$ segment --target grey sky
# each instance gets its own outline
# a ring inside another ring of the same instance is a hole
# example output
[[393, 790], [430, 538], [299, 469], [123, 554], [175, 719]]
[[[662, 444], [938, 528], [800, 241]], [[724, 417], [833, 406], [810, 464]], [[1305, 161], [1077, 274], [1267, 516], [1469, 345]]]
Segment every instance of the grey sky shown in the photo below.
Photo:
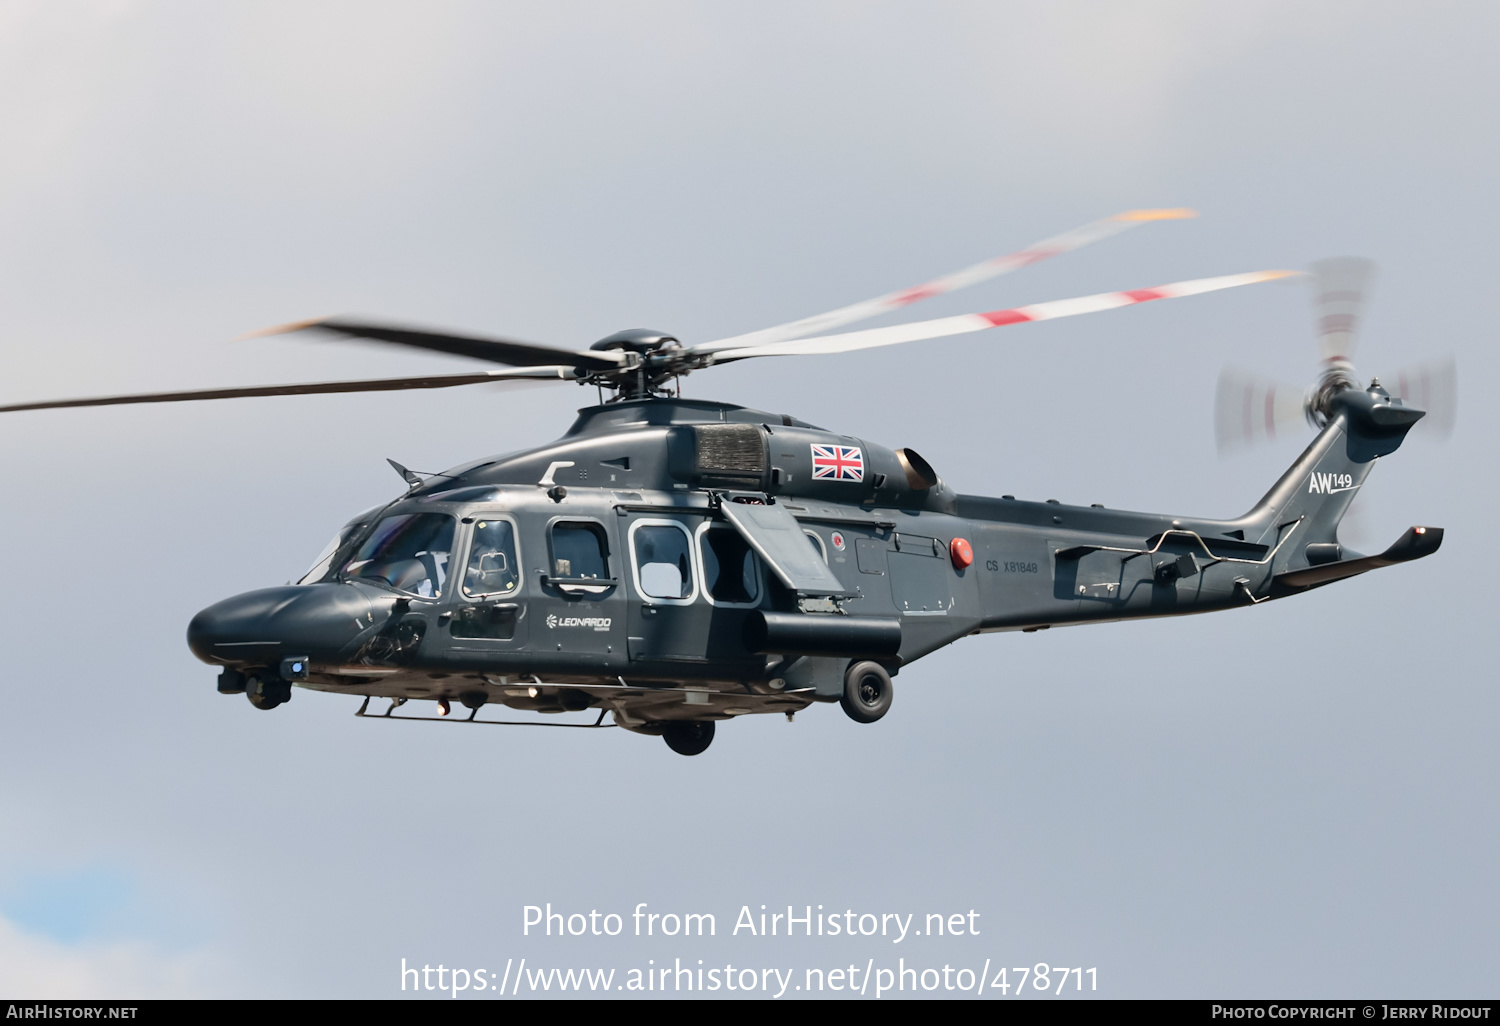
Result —
[[[307, 693], [269, 716], [222, 695], [182, 640], [188, 618], [213, 600], [295, 576], [342, 521], [398, 489], [385, 456], [425, 471], [555, 438], [593, 393], [573, 388], [259, 400], [7, 416], [0, 424], [0, 524], [8, 541], [0, 779], [0, 993], [391, 997], [400, 960], [501, 970], [506, 958], [626, 967], [675, 957], [803, 967], [877, 958], [1097, 967], [1104, 996], [1493, 996], [1498, 955], [1494, 592], [1480, 558], [1498, 502], [1485, 383], [1495, 378], [1497, 9], [1482, 3], [614, 4], [10, 3], [0, 7], [0, 396], [6, 400], [460, 369], [459, 361], [297, 338], [225, 341], [260, 326], [335, 311], [377, 314], [580, 347], [622, 326], [661, 326], [694, 341], [750, 330], [881, 293], [1132, 206], [1194, 206], [1201, 219], [1155, 225], [922, 308], [929, 317], [1358, 253], [1381, 266], [1357, 365], [1366, 376], [1455, 353], [1465, 398], [1449, 443], [1416, 438], [1374, 473], [1357, 529], [1376, 550], [1413, 522], [1450, 530], [1440, 554], [1283, 603], [1211, 616], [970, 639], [904, 670], [891, 716], [865, 728], [831, 708], [725, 726], [711, 751], [690, 761], [625, 732], [463, 730], [354, 721], [352, 700]], [[1298, 382], [1316, 373], [1306, 286], [1291, 282], [839, 358], [750, 362], [691, 377], [687, 392], [777, 411], [923, 454], [958, 490], [1228, 517], [1249, 507], [1300, 449], [1301, 437], [1222, 463], [1212, 447], [1212, 387], [1224, 361]], [[722, 937], [742, 903], [901, 912], [981, 911], [982, 936], [904, 948], [823, 938], [789, 943]], [[522, 940], [520, 906], [548, 902], [568, 909], [714, 911], [722, 936], [701, 944]]]

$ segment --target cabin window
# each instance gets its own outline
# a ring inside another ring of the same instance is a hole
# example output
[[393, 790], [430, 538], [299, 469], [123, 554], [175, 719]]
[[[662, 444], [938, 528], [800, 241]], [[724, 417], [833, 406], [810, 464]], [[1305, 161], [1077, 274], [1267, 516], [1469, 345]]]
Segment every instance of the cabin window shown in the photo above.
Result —
[[723, 527], [710, 528], [705, 525], [699, 536], [704, 589], [714, 604], [752, 605], [758, 602], [760, 596], [759, 579], [756, 557], [745, 539], [735, 530]]
[[463, 587], [465, 594], [476, 597], [511, 594], [519, 587], [519, 562], [516, 549], [514, 525], [507, 519], [488, 519], [480, 517], [475, 520]]
[[686, 528], [678, 522], [663, 520], [643, 520], [631, 525], [630, 536], [636, 587], [642, 596], [656, 600], [690, 602], [695, 596], [691, 559], [691, 538]]
[[594, 523], [565, 521], [554, 524], [551, 531], [552, 576], [564, 579], [609, 578], [608, 563], [608, 545], [600, 525]]
[[441, 594], [446, 578], [454, 531], [454, 521], [450, 515], [438, 513], [418, 513], [388, 516], [380, 520], [341, 569], [340, 577], [367, 581], [424, 598], [435, 598]]

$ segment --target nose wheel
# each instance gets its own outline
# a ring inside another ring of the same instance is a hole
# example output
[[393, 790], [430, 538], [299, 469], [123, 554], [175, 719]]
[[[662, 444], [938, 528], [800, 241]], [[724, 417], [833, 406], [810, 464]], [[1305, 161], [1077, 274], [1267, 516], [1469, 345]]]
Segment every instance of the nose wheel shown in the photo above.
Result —
[[893, 684], [887, 671], [880, 664], [870, 661], [861, 661], [851, 665], [846, 673], [844, 690], [839, 702], [849, 718], [861, 723], [872, 723], [883, 717], [890, 708], [893, 698]]
[[715, 725], [713, 721], [670, 721], [663, 726], [662, 736], [669, 747], [678, 754], [689, 756], [700, 754], [710, 746], [714, 737]]

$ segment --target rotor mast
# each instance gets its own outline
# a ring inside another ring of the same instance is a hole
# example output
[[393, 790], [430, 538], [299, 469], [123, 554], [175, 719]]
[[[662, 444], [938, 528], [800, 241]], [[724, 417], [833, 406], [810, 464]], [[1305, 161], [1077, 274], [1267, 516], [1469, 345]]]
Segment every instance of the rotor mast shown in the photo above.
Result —
[[582, 374], [583, 381], [611, 389], [616, 393], [607, 402], [670, 396], [675, 391], [665, 383], [679, 376], [682, 370], [668, 354], [685, 354], [678, 339], [668, 333], [653, 329], [635, 328], [615, 332], [590, 346], [591, 351], [613, 352], [633, 357], [617, 368]]

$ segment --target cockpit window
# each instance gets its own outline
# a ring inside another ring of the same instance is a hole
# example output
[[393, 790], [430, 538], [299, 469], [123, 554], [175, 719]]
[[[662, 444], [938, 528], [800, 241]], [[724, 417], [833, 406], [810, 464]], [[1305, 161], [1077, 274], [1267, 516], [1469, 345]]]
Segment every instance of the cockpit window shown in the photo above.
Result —
[[366, 580], [421, 597], [439, 597], [446, 579], [454, 531], [454, 519], [446, 514], [432, 513], [390, 515], [380, 520], [341, 569], [341, 577]]
[[519, 579], [514, 527], [509, 521], [497, 519], [479, 519], [474, 523], [473, 537], [463, 587], [466, 595], [479, 596], [511, 593], [518, 587]]

